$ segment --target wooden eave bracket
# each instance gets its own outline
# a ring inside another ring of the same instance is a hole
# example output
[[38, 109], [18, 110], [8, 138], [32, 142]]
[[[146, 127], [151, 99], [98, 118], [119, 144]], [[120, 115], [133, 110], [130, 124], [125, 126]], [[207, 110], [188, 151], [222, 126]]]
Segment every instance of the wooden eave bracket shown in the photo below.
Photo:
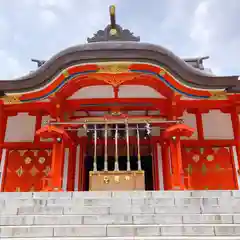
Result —
[[53, 138], [56, 142], [57, 138], [61, 138], [65, 143], [69, 144], [73, 144], [73, 141], [66, 131], [62, 128], [51, 125], [47, 125], [43, 127], [36, 131], [36, 135], [42, 138]]
[[180, 136], [191, 137], [193, 135], [194, 131], [194, 129], [187, 126], [188, 125], [182, 124], [177, 124], [172, 126], [171, 126], [166, 129], [163, 134], [164, 139], [170, 139], [176, 136]]

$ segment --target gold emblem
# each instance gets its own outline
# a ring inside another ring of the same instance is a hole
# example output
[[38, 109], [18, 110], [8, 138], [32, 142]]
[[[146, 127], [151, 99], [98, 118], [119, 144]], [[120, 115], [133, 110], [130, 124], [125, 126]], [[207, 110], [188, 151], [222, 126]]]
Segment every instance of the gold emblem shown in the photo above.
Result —
[[114, 180], [116, 183], [120, 183], [120, 177], [119, 176], [115, 176], [114, 179]]
[[16, 187], [16, 192], [20, 192], [21, 191], [20, 187]]
[[108, 63], [106, 64], [99, 64], [99, 68], [98, 72], [101, 73], [111, 73], [115, 74], [120, 73], [125, 73], [129, 72], [129, 65], [131, 64], [127, 63]]
[[51, 170], [52, 169], [48, 166], [46, 166], [46, 167], [43, 171], [43, 173], [46, 175], [44, 176], [48, 176]]
[[108, 184], [109, 182], [109, 178], [106, 176], [104, 176], [104, 180], [103, 178], [105, 184]]
[[192, 159], [193, 159], [193, 161], [197, 163], [200, 159], [200, 156], [199, 155], [195, 154]]
[[217, 92], [211, 92], [211, 96], [208, 98], [211, 100], [227, 100], [228, 99], [227, 94], [225, 91], [219, 91]]
[[29, 150], [18, 150], [18, 151], [20, 154], [20, 156], [22, 156]]
[[39, 171], [35, 166], [36, 165], [34, 165], [29, 172], [33, 177], [36, 176]]
[[17, 176], [20, 177], [23, 175], [24, 171], [22, 166], [19, 166], [21, 167], [17, 169], [16, 172]]
[[19, 99], [21, 95], [7, 95], [2, 98], [5, 104], [17, 104], [21, 103], [20, 99]]
[[26, 157], [24, 160], [25, 164], [30, 164], [32, 161], [33, 160], [29, 157]]
[[110, 30], [110, 35], [114, 36], [115, 35], [117, 34], [117, 30], [113, 28], [113, 29]]
[[125, 176], [125, 180], [128, 181], [130, 180], [130, 176]]
[[207, 161], [211, 161], [210, 162], [214, 160], [214, 156], [213, 155], [209, 155], [206, 157]]
[[160, 76], [164, 76], [166, 73], [162, 68], [159, 73]]
[[35, 158], [38, 154], [38, 150], [31, 150], [34, 154]]
[[67, 69], [66, 69], [62, 71], [62, 74], [65, 75], [63, 76], [67, 78], [69, 75], [69, 73]]
[[45, 157], [40, 157], [38, 160], [38, 161], [40, 164], [44, 164], [45, 160], [46, 161]]
[[48, 156], [50, 156], [52, 151], [48, 149], [44, 151], [47, 152]]

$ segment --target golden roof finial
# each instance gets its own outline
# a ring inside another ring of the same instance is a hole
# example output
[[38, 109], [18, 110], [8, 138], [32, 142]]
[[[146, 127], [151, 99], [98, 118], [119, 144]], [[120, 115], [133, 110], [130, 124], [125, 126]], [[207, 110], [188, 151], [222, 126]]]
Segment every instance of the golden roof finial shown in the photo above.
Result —
[[110, 23], [111, 27], [110, 32], [111, 35], [115, 35], [117, 34], [116, 25], [116, 20], [115, 9], [115, 5], [111, 5], [109, 8], [110, 18]]
[[115, 5], [110, 5], [109, 9], [110, 15], [115, 15]]

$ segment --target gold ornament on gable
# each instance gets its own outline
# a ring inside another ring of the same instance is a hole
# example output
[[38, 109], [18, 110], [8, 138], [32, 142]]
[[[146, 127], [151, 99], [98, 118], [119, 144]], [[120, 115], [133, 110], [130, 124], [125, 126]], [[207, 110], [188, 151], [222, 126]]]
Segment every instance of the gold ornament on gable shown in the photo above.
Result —
[[3, 100], [4, 104], [19, 104], [21, 103], [20, 99], [21, 95], [7, 95], [1, 98]]
[[134, 74], [130, 75], [126, 75], [122, 76], [122, 75], [107, 74], [101, 75], [102, 74], [98, 74], [94, 75], [94, 77], [96, 80], [99, 80], [107, 83], [113, 86], [113, 87], [117, 87], [123, 83], [127, 81], [128, 81], [132, 80], [136, 78], [136, 75]]
[[159, 75], [163, 77], [164, 75], [165, 77], [166, 71], [162, 69], [161, 69], [159, 73]]
[[227, 100], [228, 98], [227, 93], [224, 91], [219, 91], [217, 92], [211, 92], [211, 95], [209, 99], [212, 100]]
[[100, 64], [98, 65], [99, 69], [98, 68], [98, 73], [113, 73], [111, 74], [125, 73], [129, 72], [129, 68], [130, 64], [128, 63], [109, 63], [107, 64]]

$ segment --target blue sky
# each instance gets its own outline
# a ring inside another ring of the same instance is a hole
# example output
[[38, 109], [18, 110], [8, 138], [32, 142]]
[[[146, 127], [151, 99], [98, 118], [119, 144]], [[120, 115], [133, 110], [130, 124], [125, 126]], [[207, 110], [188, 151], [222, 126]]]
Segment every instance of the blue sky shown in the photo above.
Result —
[[22, 76], [32, 70], [36, 69], [36, 65], [29, 60], [33, 58], [47, 60], [53, 55], [70, 46], [85, 43], [87, 38], [92, 36], [96, 31], [105, 27], [109, 22], [108, 5], [116, 4], [117, 23], [133, 31], [135, 35], [141, 37], [141, 41], [162, 45], [181, 57], [192, 57], [209, 55], [210, 59], [205, 62], [206, 66], [211, 68], [216, 75], [240, 75], [240, 66], [239, 62], [240, 50], [240, 27], [236, 27], [240, 25], [240, 0], [117, 0], [13, 0], [0, 0], [0, 62], [1, 66], [0, 79], [4, 80]]

